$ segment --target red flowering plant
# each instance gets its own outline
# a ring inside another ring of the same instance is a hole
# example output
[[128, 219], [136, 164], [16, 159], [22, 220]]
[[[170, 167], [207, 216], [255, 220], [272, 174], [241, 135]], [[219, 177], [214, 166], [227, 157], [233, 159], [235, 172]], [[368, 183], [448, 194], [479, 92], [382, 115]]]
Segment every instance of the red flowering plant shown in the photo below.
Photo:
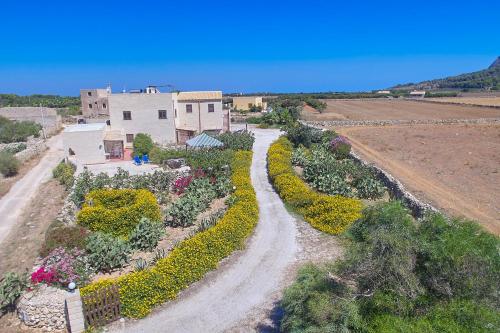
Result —
[[174, 186], [174, 192], [179, 195], [184, 193], [193, 180], [206, 177], [206, 173], [200, 168], [198, 168], [190, 175], [178, 178], [174, 183], [173, 188]]
[[42, 265], [31, 275], [31, 280], [33, 284], [44, 283], [62, 287], [66, 287], [70, 282], [74, 282], [78, 284], [82, 284], [88, 280], [93, 271], [84, 251], [75, 248], [71, 250], [67, 250], [61, 247], [57, 247], [42, 261]]

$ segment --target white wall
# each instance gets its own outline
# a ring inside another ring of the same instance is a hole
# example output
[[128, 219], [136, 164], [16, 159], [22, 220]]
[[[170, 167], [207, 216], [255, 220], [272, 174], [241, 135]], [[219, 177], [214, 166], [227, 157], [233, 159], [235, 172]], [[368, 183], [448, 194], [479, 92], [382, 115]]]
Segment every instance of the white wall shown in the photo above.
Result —
[[[222, 102], [221, 100], [205, 101], [194, 101], [179, 101], [176, 103], [177, 109], [177, 113], [176, 124], [178, 129], [190, 130], [200, 132], [207, 130], [223, 130], [223, 117]], [[192, 113], [186, 113], [186, 107], [187, 104], [192, 104]], [[214, 112], [208, 112], [208, 104], [214, 104]]]
[[[105, 154], [103, 141], [104, 137], [104, 129], [100, 130], [88, 131], [63, 132], [63, 145], [65, 156], [76, 160], [78, 164], [86, 164], [105, 163]], [[70, 156], [69, 151], [70, 147], [74, 152], [76, 156]]]
[[[118, 130], [123, 129], [125, 134], [132, 134], [145, 133], [150, 135], [154, 141], [160, 144], [171, 144], [176, 142], [175, 125], [172, 94], [168, 93], [149, 94], [139, 93], [127, 93], [123, 94], [112, 94], [108, 97], [110, 114], [111, 130]], [[167, 110], [167, 119], [159, 119], [158, 114], [158, 110]], [[132, 120], [123, 120], [123, 111], [131, 111]], [[126, 147], [132, 147], [131, 143], [124, 142]]]

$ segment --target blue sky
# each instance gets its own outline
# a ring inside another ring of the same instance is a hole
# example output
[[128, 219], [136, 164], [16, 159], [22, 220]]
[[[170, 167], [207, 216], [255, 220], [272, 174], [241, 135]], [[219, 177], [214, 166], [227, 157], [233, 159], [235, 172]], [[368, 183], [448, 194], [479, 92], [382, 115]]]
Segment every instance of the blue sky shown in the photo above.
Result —
[[103, 87], [110, 82], [115, 91], [140, 88], [148, 84], [173, 84], [180, 90], [207, 89], [234, 92], [363, 91], [477, 70], [487, 67], [500, 53], [500, 1], [441, 1], [437, 2], [393, 1], [362, 2], [314, 1], [158, 1], [10, 1], [1, 5], [0, 34], [0, 92], [21, 94], [44, 93], [78, 95], [80, 88]]

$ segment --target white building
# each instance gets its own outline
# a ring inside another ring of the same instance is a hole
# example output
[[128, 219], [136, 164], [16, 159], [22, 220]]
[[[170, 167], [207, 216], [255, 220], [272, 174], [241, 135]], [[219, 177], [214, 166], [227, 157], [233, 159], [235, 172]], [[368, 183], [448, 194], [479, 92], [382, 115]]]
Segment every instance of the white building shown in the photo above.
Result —
[[63, 132], [63, 146], [65, 157], [71, 159], [77, 164], [87, 164], [104, 163], [106, 160], [106, 155], [104, 146], [104, 142], [106, 129], [106, 124], [102, 123], [95, 123], [91, 124], [86, 124], [70, 125], [65, 128]]
[[144, 90], [126, 93], [111, 94], [107, 96], [107, 108], [109, 112], [109, 124], [99, 123], [69, 126], [64, 130], [63, 138], [66, 157], [75, 160], [80, 164], [102, 163], [109, 159], [119, 159], [130, 158], [134, 137], [139, 133], [149, 134], [155, 143], [162, 145], [184, 144], [188, 139], [203, 132], [216, 133], [229, 131], [230, 117], [229, 111], [222, 108], [222, 91], [210, 91], [167, 93], [161, 93], [154, 87], [149, 87]]
[[169, 93], [122, 93], [120, 94], [112, 94], [108, 97], [110, 116], [110, 129], [114, 131], [120, 131], [124, 133], [124, 143], [125, 147], [131, 147], [136, 134], [141, 133], [145, 133], [150, 135], [154, 142], [161, 144], [176, 144], [176, 130], [173, 94]]

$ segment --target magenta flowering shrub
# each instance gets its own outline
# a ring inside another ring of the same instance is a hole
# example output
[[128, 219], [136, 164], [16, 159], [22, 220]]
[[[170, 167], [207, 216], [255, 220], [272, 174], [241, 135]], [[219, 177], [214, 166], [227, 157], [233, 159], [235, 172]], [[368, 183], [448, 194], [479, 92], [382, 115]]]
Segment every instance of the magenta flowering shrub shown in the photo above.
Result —
[[49, 269], [43, 266], [31, 274], [31, 281], [33, 284], [44, 283], [50, 285], [56, 282], [56, 273], [53, 269]]
[[330, 141], [329, 146], [330, 151], [334, 154], [336, 158], [341, 159], [347, 158], [349, 155], [351, 148], [351, 144], [348, 139], [344, 136], [339, 135]]
[[75, 248], [71, 250], [68, 250], [61, 247], [58, 247], [51, 252], [43, 261], [41, 267], [31, 275], [31, 281], [34, 283], [45, 283], [49, 285], [53, 285], [62, 287], [66, 287], [70, 282], [74, 282], [80, 285], [88, 281], [90, 276], [94, 272], [86, 256], [84, 251]]
[[173, 188], [174, 186], [174, 192], [179, 195], [185, 192], [186, 189], [192, 181], [193, 177], [190, 175], [191, 176], [186, 176], [178, 178], [174, 183]]
[[174, 188], [174, 192], [179, 195], [184, 193], [187, 188], [191, 183], [194, 179], [202, 178], [206, 176], [206, 174], [201, 168], [197, 168], [191, 175], [178, 178], [174, 183], [173, 188]]

